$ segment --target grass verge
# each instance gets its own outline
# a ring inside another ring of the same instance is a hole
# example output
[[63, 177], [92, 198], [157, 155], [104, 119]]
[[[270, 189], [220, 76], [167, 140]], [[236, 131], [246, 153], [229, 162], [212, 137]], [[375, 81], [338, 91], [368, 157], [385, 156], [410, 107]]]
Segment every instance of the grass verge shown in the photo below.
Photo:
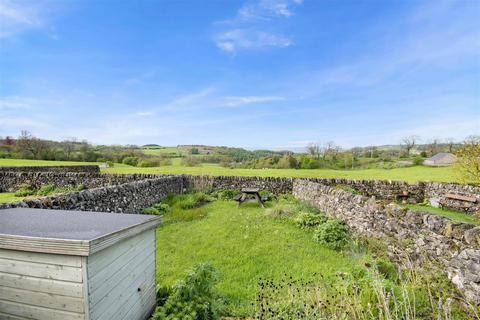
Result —
[[435, 208], [428, 205], [416, 204], [403, 204], [401, 205], [412, 210], [418, 211], [422, 211], [427, 212], [445, 217], [457, 222], [470, 223], [468, 224], [480, 225], [480, 218], [474, 215], [447, 209], [441, 208]]

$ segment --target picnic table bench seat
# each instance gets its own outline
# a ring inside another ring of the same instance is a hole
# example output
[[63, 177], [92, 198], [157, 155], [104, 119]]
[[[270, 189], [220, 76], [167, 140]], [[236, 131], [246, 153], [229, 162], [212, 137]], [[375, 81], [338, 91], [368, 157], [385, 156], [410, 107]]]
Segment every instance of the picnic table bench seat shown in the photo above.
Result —
[[242, 193], [234, 197], [234, 200], [237, 201], [237, 207], [238, 207], [242, 204], [240, 203], [249, 202], [255, 202], [259, 203], [261, 207], [264, 207], [264, 202], [269, 200], [267, 196], [260, 196], [258, 188], [242, 188], [241, 193], [242, 191]]
[[449, 193], [444, 196], [448, 199], [450, 199], [464, 201], [474, 203], [475, 203], [479, 200], [476, 197], [460, 195], [460, 194]]

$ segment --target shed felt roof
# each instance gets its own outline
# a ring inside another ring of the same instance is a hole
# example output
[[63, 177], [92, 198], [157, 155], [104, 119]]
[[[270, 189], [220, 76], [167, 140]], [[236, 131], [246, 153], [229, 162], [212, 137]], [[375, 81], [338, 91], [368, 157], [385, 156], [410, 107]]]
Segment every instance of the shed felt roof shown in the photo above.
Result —
[[455, 159], [455, 155], [451, 154], [453, 153], [449, 153], [441, 152], [443, 153], [439, 153], [425, 160], [436, 161], [447, 159]]
[[145, 230], [153, 228], [160, 223], [160, 218], [156, 216], [135, 214], [126, 214], [91, 212], [20, 208], [0, 210], [0, 248], [30, 251], [68, 254], [87, 255], [109, 246], [122, 239], [133, 236]]

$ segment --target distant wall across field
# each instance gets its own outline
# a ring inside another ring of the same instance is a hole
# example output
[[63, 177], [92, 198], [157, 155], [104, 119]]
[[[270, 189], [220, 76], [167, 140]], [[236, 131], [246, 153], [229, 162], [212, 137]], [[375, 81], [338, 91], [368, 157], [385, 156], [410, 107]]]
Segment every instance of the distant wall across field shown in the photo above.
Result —
[[18, 166], [0, 167], [0, 172], [60, 172], [64, 173], [69, 172], [82, 172], [99, 173], [101, 168], [97, 165], [74, 165], [72, 166]]
[[480, 227], [463, 223], [456, 223], [446, 218], [424, 212], [412, 211], [407, 210], [393, 203], [385, 206], [377, 202], [374, 198], [358, 195], [323, 184], [315, 182], [296, 179], [293, 186], [293, 193], [296, 198], [309, 202], [317, 207], [327, 215], [344, 221], [354, 233], [364, 236], [380, 238], [387, 242], [390, 255], [394, 259], [399, 259], [406, 254], [413, 262], [421, 263], [426, 260], [433, 260], [443, 265], [448, 276], [455, 285], [465, 293], [468, 299], [480, 304]]

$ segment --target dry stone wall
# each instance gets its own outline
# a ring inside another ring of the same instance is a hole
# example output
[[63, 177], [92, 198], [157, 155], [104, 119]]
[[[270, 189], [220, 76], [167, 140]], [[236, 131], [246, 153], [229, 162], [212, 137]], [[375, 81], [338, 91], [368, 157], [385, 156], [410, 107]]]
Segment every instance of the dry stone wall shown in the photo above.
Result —
[[242, 188], [249, 187], [258, 188], [274, 193], [274, 194], [291, 193], [293, 186], [293, 178], [271, 177], [254, 177], [232, 176], [191, 176], [189, 175], [185, 177], [188, 187], [194, 189], [232, 189], [239, 190]]
[[83, 185], [87, 188], [95, 188], [105, 186], [117, 185], [137, 181], [148, 179], [154, 179], [164, 177], [169, 175], [133, 174], [124, 175], [120, 174], [106, 174], [96, 173], [74, 172], [63, 173], [59, 172], [0, 172], [0, 192], [14, 192], [21, 186], [26, 184], [36, 188], [45, 185], [54, 185], [58, 187], [67, 187]]
[[[480, 187], [448, 183], [422, 182], [411, 184], [400, 181], [376, 180], [358, 180], [309, 178], [304, 180], [315, 182], [330, 186], [349, 186], [365, 196], [374, 196], [379, 199], [393, 200], [401, 198], [413, 203], [428, 200], [439, 203], [448, 208], [473, 213], [480, 210]], [[29, 184], [35, 187], [50, 184], [62, 187], [83, 185], [88, 188], [93, 188], [120, 184], [147, 179], [161, 178], [165, 175], [145, 174], [103, 174], [96, 172], [0, 172], [0, 192], [12, 192], [16, 190], [23, 184]], [[288, 193], [292, 191], [294, 178], [284, 177], [251, 177], [229, 176], [198, 176], [182, 175], [186, 185], [191, 188], [202, 189], [240, 189], [244, 187], [257, 187], [263, 190], [267, 190], [275, 194]], [[444, 196], [449, 193], [468, 196], [478, 199], [474, 202], [463, 201], [449, 199]]]
[[84, 190], [79, 192], [74, 192], [11, 203], [4, 204], [0, 204], [0, 209], [19, 207], [25, 207], [47, 209], [52, 209], [73, 210], [124, 213], [141, 213], [142, 209], [150, 206], [158, 202], [170, 193], [175, 194], [182, 193], [184, 189], [184, 180], [182, 176], [169, 176], [157, 178], [131, 182], [118, 185]]
[[480, 305], [480, 227], [463, 223], [456, 223], [446, 218], [424, 212], [413, 211], [404, 209], [395, 204], [383, 205], [377, 202], [375, 198], [358, 195], [323, 184], [298, 179], [293, 182], [293, 194], [297, 198], [311, 203], [328, 215], [345, 221], [351, 230], [357, 234], [370, 237], [382, 238], [389, 243], [389, 250], [393, 258], [398, 258], [399, 251], [406, 254], [414, 261], [420, 263], [426, 259], [435, 261], [443, 265], [448, 276], [455, 285], [464, 292], [468, 299]]
[[71, 172], [82, 172], [99, 173], [101, 168], [97, 165], [75, 165], [73, 166], [20, 166], [0, 167], [0, 172], [64, 172], [62, 173]]

